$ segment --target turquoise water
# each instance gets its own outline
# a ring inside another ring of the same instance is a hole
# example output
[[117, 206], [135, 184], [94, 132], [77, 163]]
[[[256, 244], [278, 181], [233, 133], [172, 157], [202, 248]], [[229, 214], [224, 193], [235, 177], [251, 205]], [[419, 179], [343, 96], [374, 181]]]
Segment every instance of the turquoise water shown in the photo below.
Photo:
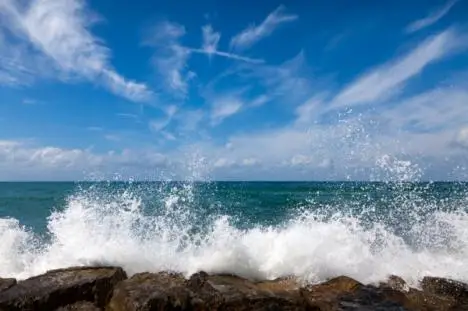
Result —
[[422, 276], [430, 274], [468, 280], [468, 265], [465, 259], [468, 254], [468, 184], [464, 183], [276, 182], [123, 183], [0, 183], [0, 233], [2, 237], [0, 248], [0, 276], [26, 277], [53, 268], [72, 265], [103, 263], [123, 265], [129, 273], [143, 271], [176, 270], [188, 274], [198, 271], [237, 273], [247, 277], [263, 279], [289, 275], [294, 275], [309, 282], [316, 282], [340, 274], [347, 274], [367, 282], [373, 282], [395, 273], [415, 282]]

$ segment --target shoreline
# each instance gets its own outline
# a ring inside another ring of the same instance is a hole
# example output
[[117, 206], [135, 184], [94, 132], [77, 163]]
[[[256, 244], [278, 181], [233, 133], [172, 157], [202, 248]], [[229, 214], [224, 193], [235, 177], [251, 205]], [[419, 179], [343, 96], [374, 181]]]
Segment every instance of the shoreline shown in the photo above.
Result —
[[302, 284], [293, 278], [284, 278], [268, 281], [253, 281], [238, 276], [226, 274], [210, 274], [199, 272], [187, 277], [179, 273], [170, 272], [148, 273], [138, 273], [129, 277], [121, 267], [107, 266], [86, 266], [52, 270], [24, 280], [4, 279], [0, 278], [0, 311], [21, 310], [52, 310], [110, 311], [195, 310], [318, 310], [322, 311], [345, 310], [468, 310], [468, 284], [444, 278], [432, 277], [424, 277], [421, 281], [418, 289], [408, 286], [404, 280], [397, 276], [390, 276], [386, 281], [379, 284], [363, 284], [347, 276], [339, 276], [318, 284], [310, 285]]

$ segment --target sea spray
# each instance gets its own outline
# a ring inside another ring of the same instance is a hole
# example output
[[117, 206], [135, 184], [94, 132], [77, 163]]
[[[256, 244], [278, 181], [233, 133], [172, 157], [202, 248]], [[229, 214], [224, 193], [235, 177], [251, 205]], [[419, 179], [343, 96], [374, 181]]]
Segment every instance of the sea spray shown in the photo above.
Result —
[[[169, 182], [165, 183], [127, 183], [85, 184], [78, 187], [75, 193], [69, 196], [65, 205], [53, 211], [47, 221], [47, 233], [37, 234], [14, 219], [0, 219], [0, 276], [24, 278], [55, 268], [79, 265], [108, 264], [122, 266], [130, 274], [145, 271], [177, 270], [188, 275], [201, 270], [214, 273], [232, 273], [255, 279], [269, 279], [293, 275], [307, 282], [319, 282], [336, 275], [347, 275], [365, 283], [382, 280], [395, 273], [414, 285], [423, 275], [434, 275], [468, 281], [468, 265], [466, 261], [468, 253], [468, 215], [465, 211], [467, 197], [464, 185], [404, 182], [376, 183], [320, 183], [295, 186], [321, 189], [323, 196], [312, 190], [300, 204], [292, 204], [283, 212], [265, 213], [264, 218], [254, 220], [250, 216], [263, 210], [253, 203], [246, 204], [254, 211], [241, 207], [246, 196], [242, 193], [251, 187], [253, 193], [261, 194], [261, 187], [255, 184], [235, 187], [228, 200], [221, 200], [222, 195], [230, 186], [226, 184], [196, 182], [182, 183]], [[437, 195], [439, 187], [454, 187], [441, 195]], [[281, 191], [279, 187], [272, 195]]]

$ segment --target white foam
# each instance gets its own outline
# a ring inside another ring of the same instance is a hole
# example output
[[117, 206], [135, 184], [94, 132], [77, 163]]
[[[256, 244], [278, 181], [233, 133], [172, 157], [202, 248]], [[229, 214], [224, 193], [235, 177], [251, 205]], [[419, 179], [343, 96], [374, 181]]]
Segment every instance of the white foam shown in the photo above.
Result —
[[[16, 219], [0, 219], [0, 276], [21, 279], [42, 273], [49, 269], [78, 265], [109, 264], [122, 266], [129, 274], [146, 271], [174, 270], [189, 274], [202, 270], [212, 273], [225, 272], [253, 278], [266, 279], [293, 275], [309, 282], [318, 282], [334, 276], [347, 275], [365, 283], [375, 282], [385, 279], [390, 274], [397, 274], [414, 285], [424, 275], [434, 275], [468, 281], [468, 215], [462, 212], [452, 213], [438, 212], [417, 222], [409, 232], [417, 247], [412, 246], [377, 222], [371, 227], [363, 226], [359, 218], [340, 213], [326, 218], [318, 212], [305, 212], [277, 227], [261, 227], [245, 230], [237, 229], [226, 216], [213, 215], [204, 228], [198, 228], [196, 216], [183, 203], [190, 199], [190, 188], [170, 192], [166, 199], [164, 212], [157, 215], [145, 215], [141, 200], [131, 193], [107, 195], [83, 191], [69, 198], [67, 206], [62, 212], [53, 213], [48, 220], [48, 232], [52, 239], [45, 243], [21, 226]], [[203, 229], [198, 234], [192, 233], [193, 228]]]

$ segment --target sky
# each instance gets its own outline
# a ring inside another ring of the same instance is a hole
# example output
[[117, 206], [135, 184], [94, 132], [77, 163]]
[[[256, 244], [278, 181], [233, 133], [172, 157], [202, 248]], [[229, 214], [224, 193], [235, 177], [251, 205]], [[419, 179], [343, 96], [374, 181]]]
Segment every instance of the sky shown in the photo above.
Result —
[[0, 180], [166, 179], [241, 180], [468, 180], [468, 0], [430, 1], [348, 1], [344, 0], [246, 1], [53, 0], [0, 0]]

